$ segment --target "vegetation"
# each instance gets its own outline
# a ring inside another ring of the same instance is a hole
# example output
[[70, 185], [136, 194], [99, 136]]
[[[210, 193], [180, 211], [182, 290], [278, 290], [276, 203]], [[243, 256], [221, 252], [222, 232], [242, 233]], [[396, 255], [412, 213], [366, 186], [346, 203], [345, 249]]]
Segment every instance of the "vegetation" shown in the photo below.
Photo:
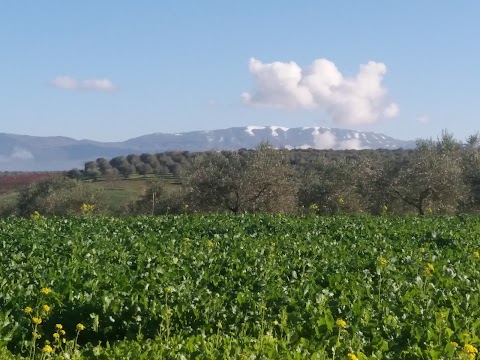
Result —
[[[180, 152], [134, 155], [113, 158], [109, 161], [102, 158], [85, 163], [85, 170], [70, 170], [67, 176], [80, 182], [96, 190], [103, 190], [103, 197], [97, 194], [93, 200], [79, 191], [72, 195], [70, 189], [74, 182], [58, 182], [71, 197], [66, 202], [73, 205], [63, 213], [76, 212], [80, 202], [98, 202], [107, 214], [120, 215], [161, 214], [184, 213], [186, 207], [191, 211], [206, 213], [210, 212], [239, 213], [265, 212], [291, 214], [307, 213], [313, 208], [318, 215], [349, 214], [441, 215], [476, 214], [480, 208], [480, 161], [479, 136], [471, 136], [465, 145], [454, 139], [452, 134], [444, 131], [438, 140], [418, 140], [416, 150], [366, 150], [358, 151], [276, 150], [263, 143], [255, 150], [246, 150], [198, 153]], [[26, 215], [38, 208], [34, 193], [22, 200], [19, 189], [16, 203], [3, 204], [0, 208], [0, 216], [15, 213]], [[46, 214], [59, 214], [63, 211], [44, 210]]]
[[10, 184], [0, 192], [0, 311], [0, 359], [189, 359], [255, 359], [475, 359], [480, 345], [479, 325], [480, 218], [460, 214], [476, 214], [480, 206], [480, 153], [477, 136], [470, 137], [466, 145], [459, 144], [447, 131], [437, 141], [419, 140], [416, 151], [352, 151], [276, 150], [263, 143], [254, 151], [152, 154], [135, 155], [86, 163], [85, 169], [49, 176], [36, 182], [20, 181], [17, 188], [12, 174], [0, 176], [0, 184]]
[[207, 358], [347, 359], [402, 359], [452, 359], [475, 358], [480, 339], [479, 254], [480, 219], [471, 217], [336, 217], [265, 215], [193, 215], [123, 218], [93, 217], [95, 209], [85, 205], [82, 217], [46, 218], [37, 213], [29, 219], [13, 218], [0, 221], [0, 279], [0, 352], [2, 359], [26, 357], [45, 358], [66, 354], [71, 358], [134, 359]]

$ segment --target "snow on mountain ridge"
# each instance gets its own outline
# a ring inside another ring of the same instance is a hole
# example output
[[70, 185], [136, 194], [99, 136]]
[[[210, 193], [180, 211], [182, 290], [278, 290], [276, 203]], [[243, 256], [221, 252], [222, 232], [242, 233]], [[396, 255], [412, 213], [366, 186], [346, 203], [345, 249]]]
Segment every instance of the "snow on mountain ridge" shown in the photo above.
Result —
[[266, 128], [263, 126], [247, 126], [245, 132], [246, 132], [250, 135], [254, 136], [253, 130], [262, 130]]

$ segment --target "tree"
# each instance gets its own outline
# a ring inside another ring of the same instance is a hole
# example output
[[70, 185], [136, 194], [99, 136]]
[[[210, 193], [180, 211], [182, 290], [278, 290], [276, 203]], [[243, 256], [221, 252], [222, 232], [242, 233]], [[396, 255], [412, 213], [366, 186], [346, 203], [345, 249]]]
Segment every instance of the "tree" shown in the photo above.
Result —
[[67, 177], [71, 178], [72, 179], [81, 179], [83, 174], [81, 170], [77, 168], [76, 168], [69, 170], [67, 173]]
[[419, 215], [424, 215], [427, 211], [442, 214], [451, 214], [456, 212], [468, 193], [464, 183], [461, 159], [461, 144], [455, 141], [451, 133], [444, 131], [438, 141], [428, 140], [418, 140], [416, 149], [409, 158], [407, 164], [400, 170], [390, 186], [390, 190], [400, 199], [410, 206], [414, 207]]
[[154, 171], [161, 166], [156, 156], [152, 154], [149, 154], [145, 153], [140, 156], [141, 161], [146, 164], [150, 165], [150, 166], [153, 170]]
[[137, 171], [139, 175], [141, 175], [146, 176], [144, 175], [149, 174], [153, 173], [153, 170], [149, 163], [143, 163], [137, 167]]
[[462, 154], [462, 162], [464, 183], [468, 190], [468, 195], [463, 203], [462, 210], [470, 213], [480, 210], [480, 137], [479, 132], [475, 134], [471, 135], [466, 139], [466, 146]]
[[262, 211], [277, 212], [295, 212], [297, 205], [297, 190], [296, 181], [293, 170], [290, 166], [285, 152], [273, 149], [267, 144], [261, 144], [256, 150], [243, 160], [236, 151], [228, 159], [221, 153], [208, 153], [196, 158], [185, 179], [185, 186], [187, 190], [189, 202], [197, 209], [203, 211], [213, 211], [226, 210], [233, 213]]
[[357, 186], [359, 178], [359, 164], [358, 160], [340, 159], [330, 160], [324, 157], [320, 157], [312, 168], [305, 172], [302, 178], [302, 185], [299, 194], [299, 201], [302, 206], [315, 209], [317, 213], [330, 215], [342, 213], [354, 214], [360, 212], [363, 208], [363, 201], [358, 191]]
[[85, 173], [89, 178], [96, 179], [101, 176], [101, 172], [96, 162], [94, 161], [90, 161], [85, 163], [84, 170]]

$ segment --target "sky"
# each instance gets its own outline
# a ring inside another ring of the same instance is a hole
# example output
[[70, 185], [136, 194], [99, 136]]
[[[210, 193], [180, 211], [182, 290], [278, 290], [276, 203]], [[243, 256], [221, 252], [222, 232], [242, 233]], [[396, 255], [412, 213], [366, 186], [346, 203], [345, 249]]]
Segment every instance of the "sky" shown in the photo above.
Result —
[[480, 1], [466, 0], [457, 2], [426, 0], [385, 1], [381, 0], [358, 1], [284, 0], [243, 1], [203, 0], [122, 1], [118, 0], [46, 1], [0, 0], [0, 132], [41, 136], [62, 136], [103, 141], [118, 141], [155, 132], [172, 133], [253, 125], [275, 125], [289, 127], [321, 126], [380, 132], [399, 139], [436, 138], [445, 128], [461, 140], [480, 130], [478, 115], [480, 72], [479, 20]]

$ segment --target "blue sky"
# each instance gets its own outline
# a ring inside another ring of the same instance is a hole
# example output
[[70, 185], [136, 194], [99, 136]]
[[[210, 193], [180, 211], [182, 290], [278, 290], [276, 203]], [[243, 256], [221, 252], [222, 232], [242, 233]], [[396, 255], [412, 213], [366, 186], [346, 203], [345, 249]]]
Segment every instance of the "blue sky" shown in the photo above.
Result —
[[289, 0], [241, 1], [210, 0], [200, 1], [163, 0], [155, 1], [84, 0], [76, 1], [0, 1], [0, 132], [45, 136], [58, 135], [107, 141], [115, 141], [155, 132], [176, 132], [250, 125], [280, 125], [290, 127], [316, 126], [337, 127], [381, 132], [402, 139], [437, 136], [445, 127], [461, 140], [480, 129], [478, 118], [478, 96], [480, 49], [478, 45], [480, 2], [466, 0], [456, 3], [444, 1], [293, 1]]

